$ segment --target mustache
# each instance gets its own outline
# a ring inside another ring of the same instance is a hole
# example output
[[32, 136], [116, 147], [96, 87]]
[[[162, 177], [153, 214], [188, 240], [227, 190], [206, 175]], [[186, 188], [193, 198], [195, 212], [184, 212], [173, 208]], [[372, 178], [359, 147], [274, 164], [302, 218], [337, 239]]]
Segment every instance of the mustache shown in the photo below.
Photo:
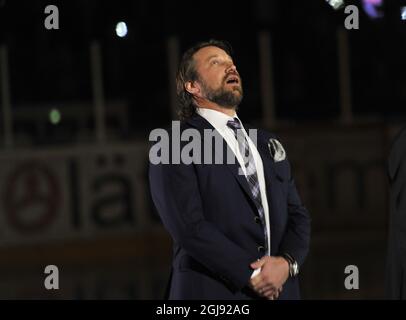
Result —
[[226, 75], [223, 79], [223, 83], [227, 83], [226, 82], [230, 76], [234, 76], [238, 78], [238, 81], [240, 85], [242, 80], [238, 72], [236, 71], [232, 71], [230, 72], [227, 74]]

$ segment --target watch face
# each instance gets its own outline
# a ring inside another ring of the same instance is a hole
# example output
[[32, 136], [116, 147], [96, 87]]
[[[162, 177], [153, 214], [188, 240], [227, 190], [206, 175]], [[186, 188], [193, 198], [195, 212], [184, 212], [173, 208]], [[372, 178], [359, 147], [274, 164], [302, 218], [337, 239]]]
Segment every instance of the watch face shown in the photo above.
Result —
[[297, 275], [299, 272], [299, 270], [297, 262], [294, 262], [293, 267], [294, 275]]

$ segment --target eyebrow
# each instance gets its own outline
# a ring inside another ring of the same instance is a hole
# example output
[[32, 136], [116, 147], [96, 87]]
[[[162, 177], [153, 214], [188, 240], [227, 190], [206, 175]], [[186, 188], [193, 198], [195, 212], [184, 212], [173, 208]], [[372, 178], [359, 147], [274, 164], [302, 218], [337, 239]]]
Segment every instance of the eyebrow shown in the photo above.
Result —
[[[221, 55], [217, 54], [214, 54], [210, 56], [205, 60], [208, 61], [209, 61], [213, 58], [219, 57]], [[227, 56], [231, 59], [229, 60], [233, 61], [232, 57], [227, 54]]]
[[219, 55], [217, 54], [215, 54], [210, 56], [205, 60], [208, 61], [213, 58], [215, 57], [219, 57]]

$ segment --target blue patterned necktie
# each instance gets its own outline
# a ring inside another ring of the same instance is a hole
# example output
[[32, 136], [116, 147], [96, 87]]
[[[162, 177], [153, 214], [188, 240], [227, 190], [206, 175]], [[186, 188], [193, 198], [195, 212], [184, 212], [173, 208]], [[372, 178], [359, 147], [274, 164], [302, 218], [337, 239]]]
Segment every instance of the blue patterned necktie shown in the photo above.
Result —
[[238, 118], [233, 118], [235, 119], [227, 121], [227, 126], [232, 129], [236, 138], [238, 142], [238, 146], [242, 157], [243, 157], [246, 170], [246, 178], [259, 214], [264, 231], [265, 239], [265, 250], [269, 255], [268, 244], [268, 234], [266, 225], [264, 207], [263, 209], [259, 184], [257, 173], [253, 156], [246, 137], [242, 129], [241, 123]]

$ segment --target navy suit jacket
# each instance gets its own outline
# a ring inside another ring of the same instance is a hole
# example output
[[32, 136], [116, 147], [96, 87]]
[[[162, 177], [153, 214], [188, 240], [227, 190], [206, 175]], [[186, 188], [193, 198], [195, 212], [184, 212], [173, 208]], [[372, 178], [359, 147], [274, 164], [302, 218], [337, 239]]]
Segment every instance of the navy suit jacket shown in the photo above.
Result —
[[[249, 265], [263, 256], [265, 243], [263, 229], [245, 176], [239, 174], [239, 164], [226, 164], [226, 153], [231, 152], [226, 142], [222, 139], [223, 164], [203, 164], [203, 159], [200, 163], [184, 164], [150, 164], [149, 171], [150, 188], [153, 201], [165, 227], [173, 238], [173, 251], [172, 274], [169, 287], [169, 299], [260, 299], [248, 286], [253, 271]], [[263, 162], [270, 219], [271, 239], [271, 255], [275, 256], [284, 253], [289, 253], [302, 265], [308, 252], [310, 237], [310, 218], [298, 195], [291, 173], [290, 165], [287, 159], [279, 162], [274, 162], [268, 147], [268, 141], [275, 136], [261, 130], [257, 130], [257, 148]], [[208, 121], [199, 115], [195, 116], [181, 123], [180, 132], [192, 128], [199, 130], [203, 141], [204, 129], [215, 130]], [[289, 278], [285, 284], [279, 299], [300, 299], [298, 278]], [[219, 153], [214, 151], [213, 142], [212, 157], [214, 162]], [[205, 151], [202, 143], [202, 160]], [[182, 141], [181, 148], [189, 142]]]

